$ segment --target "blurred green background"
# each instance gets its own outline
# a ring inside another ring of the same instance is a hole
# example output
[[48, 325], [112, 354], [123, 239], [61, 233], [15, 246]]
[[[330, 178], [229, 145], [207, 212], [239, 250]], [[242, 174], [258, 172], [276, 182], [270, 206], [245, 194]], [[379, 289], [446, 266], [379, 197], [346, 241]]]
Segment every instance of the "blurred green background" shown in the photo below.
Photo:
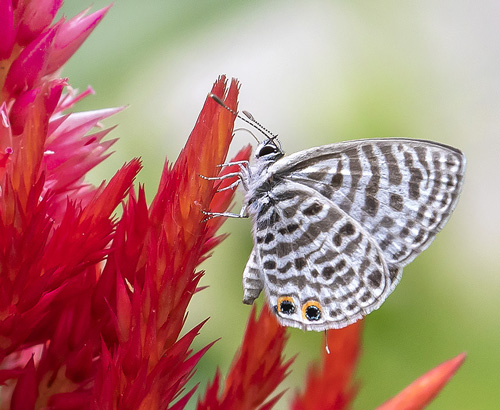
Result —
[[[286, 152], [347, 139], [386, 136], [403, 136], [434, 140], [461, 148], [467, 154], [468, 166], [465, 189], [452, 219], [430, 248], [406, 268], [402, 282], [384, 305], [365, 320], [363, 351], [358, 374], [361, 386], [354, 408], [373, 409], [433, 366], [466, 350], [468, 357], [463, 367], [429, 409], [500, 409], [500, 238], [499, 185], [500, 131], [500, 3], [496, 0], [346, 1], [213, 1], [117, 0], [104, 20], [63, 70], [73, 86], [84, 90], [90, 83], [97, 93], [77, 106], [79, 111], [129, 104], [129, 108], [107, 122], [121, 124], [110, 136], [121, 140], [113, 147], [116, 153], [90, 176], [95, 183], [111, 177], [124, 162], [141, 155], [145, 165], [138, 181], [144, 182], [150, 199], [155, 192], [165, 157], [173, 162], [187, 139], [212, 83], [221, 73], [241, 80], [240, 107], [249, 111], [268, 128], [279, 134]], [[239, 344], [250, 308], [242, 304], [241, 274], [252, 246], [249, 221], [231, 221], [223, 229], [232, 234], [203, 266], [207, 273], [201, 284], [211, 286], [194, 297], [188, 320], [189, 327], [210, 316], [194, 348], [200, 348], [216, 338], [221, 338], [203, 358], [192, 381], [204, 387], [219, 365], [224, 375]], [[322, 334], [291, 330], [287, 356], [299, 354], [283, 387], [290, 389], [276, 408], [287, 409], [291, 394], [302, 385], [308, 363], [319, 356]], [[64, 14], [69, 18], [89, 6], [91, 2], [66, 0]], [[233, 151], [253, 140], [245, 133], [236, 134]], [[94, 0], [91, 12], [107, 5], [109, 1]]]

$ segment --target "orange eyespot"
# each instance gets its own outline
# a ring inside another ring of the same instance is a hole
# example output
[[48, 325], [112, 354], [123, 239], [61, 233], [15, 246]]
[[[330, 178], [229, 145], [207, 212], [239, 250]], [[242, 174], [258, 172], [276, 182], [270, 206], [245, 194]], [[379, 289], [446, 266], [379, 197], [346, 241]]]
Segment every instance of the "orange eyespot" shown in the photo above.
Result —
[[302, 314], [304, 319], [311, 321], [316, 321], [320, 319], [322, 314], [322, 309], [320, 303], [316, 301], [307, 301], [302, 307]]
[[289, 296], [282, 296], [278, 298], [278, 299], [276, 308], [278, 312], [286, 315], [290, 315], [294, 313], [295, 313], [296, 307], [295, 309], [295, 304], [293, 298]]

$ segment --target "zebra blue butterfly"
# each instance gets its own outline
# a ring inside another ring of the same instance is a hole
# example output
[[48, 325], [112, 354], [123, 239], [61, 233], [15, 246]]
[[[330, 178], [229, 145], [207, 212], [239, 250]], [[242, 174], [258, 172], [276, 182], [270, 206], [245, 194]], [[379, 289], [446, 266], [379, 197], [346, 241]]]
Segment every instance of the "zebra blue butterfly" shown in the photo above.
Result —
[[[263, 290], [268, 302], [281, 325], [317, 331], [345, 327], [380, 307], [401, 279], [403, 268], [428, 247], [448, 220], [457, 203], [464, 179], [466, 160], [461, 150], [436, 142], [402, 138], [388, 138], [348, 141], [316, 147], [285, 156], [277, 138], [253, 120], [242, 118], [264, 132], [266, 139], [258, 144], [252, 163], [242, 161], [223, 165], [239, 165], [238, 180], [226, 189], [241, 185], [245, 191], [244, 205], [240, 214], [204, 212], [209, 216], [251, 217], [254, 246], [243, 274], [243, 302], [251, 305]], [[210, 96], [230, 111], [217, 96]], [[222, 179], [234, 174], [206, 179]]]

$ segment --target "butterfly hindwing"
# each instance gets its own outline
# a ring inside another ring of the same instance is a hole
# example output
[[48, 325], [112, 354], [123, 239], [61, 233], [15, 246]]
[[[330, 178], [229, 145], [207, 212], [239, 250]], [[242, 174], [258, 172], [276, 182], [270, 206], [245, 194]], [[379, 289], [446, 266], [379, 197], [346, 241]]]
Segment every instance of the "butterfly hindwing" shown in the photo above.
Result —
[[319, 330], [344, 327], [379, 307], [394, 287], [398, 279], [397, 275], [392, 277], [379, 247], [361, 225], [332, 202], [313, 189], [295, 182], [276, 184], [268, 193], [269, 204], [261, 206], [261, 212], [255, 217], [254, 232], [254, 249], [245, 270], [244, 279], [245, 296], [252, 295], [252, 301], [259, 295], [255, 290], [262, 282], [268, 300], [283, 325], [298, 327], [308, 330]]

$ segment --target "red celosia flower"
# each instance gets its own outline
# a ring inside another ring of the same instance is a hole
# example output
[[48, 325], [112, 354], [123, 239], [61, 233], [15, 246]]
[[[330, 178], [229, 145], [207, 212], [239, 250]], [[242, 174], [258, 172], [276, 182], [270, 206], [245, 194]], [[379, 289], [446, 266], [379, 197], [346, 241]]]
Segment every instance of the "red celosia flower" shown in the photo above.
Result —
[[439, 365], [419, 378], [403, 390], [397, 395], [380, 406], [375, 410], [419, 410], [425, 408], [442, 389], [450, 379], [457, 371], [464, 361], [466, 356], [463, 353]]
[[[19, 1], [0, 0], [0, 385], [0, 409], [182, 409], [195, 391], [183, 391], [206, 347], [194, 353], [190, 347], [204, 323], [182, 333], [188, 306], [203, 274], [195, 269], [224, 237], [215, 235], [224, 218], [203, 222], [203, 210], [226, 211], [233, 196], [232, 190], [217, 192], [235, 180], [208, 181], [199, 177], [216, 175], [225, 159], [232, 136], [234, 115], [208, 97], [184, 150], [174, 165], [166, 164], [152, 205], [146, 204], [144, 186], [134, 190], [133, 181], [141, 166], [137, 158], [121, 168], [109, 182], [95, 188], [84, 181], [86, 173], [106, 158], [114, 140], [103, 141], [110, 129], [94, 131], [99, 121], [117, 112], [119, 108], [82, 113], [64, 113], [92, 91], [91, 87], [78, 96], [56, 73], [106, 14], [107, 9], [51, 24], [62, 0]], [[257, 320], [253, 308], [244, 340], [224, 383], [218, 373], [197, 408], [201, 409], [270, 409], [283, 394], [269, 398], [286, 375], [292, 361], [284, 362], [285, 332], [266, 306]], [[360, 323], [328, 334], [331, 355], [323, 355], [323, 368], [310, 370], [305, 392], [296, 398], [292, 408], [347, 408], [355, 391], [351, 380], [359, 349]], [[437, 368], [380, 408], [420, 408], [430, 400], [460, 365], [462, 356]], [[211, 91], [236, 111], [238, 86], [234, 80], [228, 88], [224, 77], [214, 84]], [[245, 147], [233, 160], [247, 160], [251, 150]], [[122, 203], [124, 212], [119, 219], [113, 212]], [[238, 171], [229, 166], [222, 173]]]
[[[52, 392], [70, 391], [75, 389], [74, 379], [89, 378], [89, 367], [73, 365], [81, 361], [85, 350], [73, 349], [89, 328], [88, 316], [92, 292], [98, 277], [98, 263], [107, 255], [114, 228], [113, 213], [128, 191], [140, 167], [136, 159], [122, 168], [109, 183], [97, 188], [89, 186], [84, 182], [85, 173], [104, 159], [112, 141], [101, 142], [108, 130], [86, 135], [102, 119], [114, 113], [116, 109], [77, 114], [62, 115], [62, 110], [69, 108], [81, 97], [62, 93], [66, 82], [52, 74], [76, 49], [82, 39], [89, 34], [107, 10], [101, 10], [88, 17], [84, 25], [61, 21], [53, 26], [49, 26], [60, 5], [61, 1], [17, 2], [2, 0], [0, 4], [1, 15], [0, 56], [1, 121], [0, 133], [0, 357], [3, 361], [0, 377], [7, 387], [2, 388], [1, 406], [26, 409], [45, 406]], [[87, 348], [89, 364], [95, 351]], [[93, 332], [95, 340], [99, 343], [99, 333]], [[64, 378], [64, 369], [68, 372], [69, 378]]]
[[[201, 324], [179, 339], [184, 322], [187, 306], [196, 290], [201, 274], [195, 271], [197, 265], [206, 257], [206, 253], [222, 239], [212, 237], [222, 220], [216, 220], [204, 223], [202, 210], [227, 207], [232, 197], [232, 191], [215, 192], [219, 186], [200, 178], [200, 175], [217, 175], [217, 165], [224, 162], [232, 135], [234, 116], [209, 98], [185, 147], [172, 169], [166, 164], [160, 183], [158, 193], [148, 211], [142, 188], [137, 199], [132, 196], [119, 223], [112, 249], [98, 287], [95, 310], [102, 317], [113, 311], [114, 332], [106, 335], [105, 343], [115, 348], [107, 353], [97, 374], [93, 395], [95, 408], [116, 403], [119, 408], [165, 408], [176, 398], [193, 371], [195, 365], [206, 349], [191, 355], [189, 348], [193, 339], [201, 328]], [[236, 109], [237, 84], [233, 81], [227, 93], [226, 104]], [[224, 93], [224, 82], [222, 78], [215, 85], [211, 92], [222, 97]], [[180, 407], [186, 402], [194, 391], [190, 391], [175, 406]], [[249, 149], [245, 149], [236, 159], [248, 158]], [[235, 171], [230, 167], [223, 172]]]
[[[84, 135], [101, 120], [117, 110], [100, 111], [90, 114], [61, 116], [61, 101], [69, 108], [75, 98], [61, 95], [65, 81], [51, 77], [47, 66], [56, 31], [68, 23], [61, 22], [51, 28], [46, 20], [56, 12], [60, 2], [42, 1], [42, 13], [37, 12], [37, 2], [16, 2], [14, 7], [10, 1], [1, 0], [4, 35], [0, 37], [3, 60], [1, 64], [0, 77], [1, 94], [0, 173], [0, 327], [2, 334], [0, 345], [0, 357], [4, 357], [20, 348], [43, 342], [58, 323], [49, 312], [64, 300], [87, 286], [77, 277], [89, 266], [102, 259], [113, 228], [112, 213], [128, 190], [139, 167], [136, 160], [123, 168], [109, 184], [98, 189], [88, 187], [83, 181], [84, 173], [104, 159], [103, 153], [109, 148], [110, 142], [100, 143], [104, 131], [88, 136]], [[67, 29], [67, 35], [78, 37], [95, 26]], [[102, 17], [105, 11], [94, 13]], [[75, 158], [80, 163], [75, 167]]]
[[265, 305], [257, 321], [255, 317], [255, 309], [253, 307], [240, 351], [236, 355], [226, 380], [224, 390], [220, 392], [221, 377], [218, 371], [212, 384], [208, 387], [203, 400], [198, 403], [198, 410], [225, 410], [236, 409], [245, 410], [258, 409], [262, 410], [271, 408], [279, 399], [283, 393], [279, 394], [263, 404], [286, 376], [287, 371], [293, 360], [284, 363], [283, 349], [287, 339], [284, 327], [280, 326], [276, 319]]
[[[115, 224], [113, 213], [128, 191], [140, 166], [136, 159], [121, 169], [109, 183], [96, 189], [83, 182], [86, 172], [103, 160], [114, 141], [101, 141], [109, 130], [88, 134], [100, 120], [115, 113], [116, 109], [65, 115], [61, 111], [69, 108], [80, 98], [61, 94], [66, 82], [51, 76], [77, 48], [105, 13], [105, 9], [86, 17], [82, 14], [66, 22], [62, 20], [50, 27], [51, 20], [60, 6], [61, 1], [15, 2], [0, 0], [2, 24], [0, 86], [2, 92], [0, 140], [1, 155], [0, 160], [0, 357], [5, 359], [0, 376], [12, 390], [11, 408], [26, 408], [50, 406], [79, 408], [166, 407], [178, 395], [203, 351], [190, 355], [189, 347], [201, 325], [179, 338], [188, 304], [201, 275], [194, 272], [197, 265], [220, 239], [212, 237], [222, 220], [201, 224], [203, 209], [228, 206], [232, 196], [231, 190], [217, 195], [214, 183], [200, 179], [199, 174], [216, 175], [216, 165], [223, 162], [231, 139], [234, 116], [209, 99], [187, 147], [173, 168], [166, 166], [157, 197], [148, 211], [142, 187], [136, 197], [132, 191], [122, 218]], [[236, 109], [237, 84], [233, 82], [226, 103]], [[225, 85], [222, 78], [211, 91], [223, 98]], [[3, 388], [1, 406], [9, 406], [8, 390]], [[248, 158], [248, 148], [238, 158]], [[107, 256], [107, 264], [99, 264]], [[32, 359], [31, 352], [40, 352]]]

